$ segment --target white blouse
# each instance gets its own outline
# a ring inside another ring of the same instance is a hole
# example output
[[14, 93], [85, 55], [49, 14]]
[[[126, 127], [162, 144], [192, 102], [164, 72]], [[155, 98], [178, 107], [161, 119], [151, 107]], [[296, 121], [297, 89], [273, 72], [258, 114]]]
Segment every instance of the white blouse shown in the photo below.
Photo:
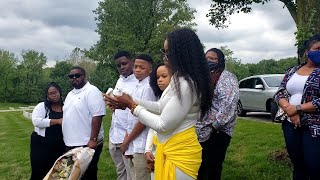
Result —
[[193, 93], [191, 88], [186, 80], [182, 77], [179, 78], [180, 85], [181, 95], [181, 101], [178, 97], [178, 95], [174, 86], [174, 81], [172, 77], [170, 84], [164, 91], [159, 101], [157, 102], [152, 102], [141, 100], [133, 99], [140, 105], [135, 108], [134, 113], [142, 123], [149, 127], [153, 129], [157, 132], [158, 138], [160, 143], [166, 142], [170, 137], [191, 127], [194, 126], [199, 114], [200, 110], [200, 104], [195, 92]]

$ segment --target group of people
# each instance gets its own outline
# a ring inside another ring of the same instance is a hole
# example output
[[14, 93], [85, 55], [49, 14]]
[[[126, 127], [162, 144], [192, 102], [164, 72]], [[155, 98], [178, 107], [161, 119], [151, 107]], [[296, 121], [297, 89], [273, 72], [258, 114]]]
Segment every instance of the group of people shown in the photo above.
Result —
[[225, 70], [225, 58], [221, 50], [213, 48], [204, 53], [202, 45], [197, 35], [191, 29], [178, 29], [168, 34], [164, 42], [164, 47], [160, 50], [163, 54], [163, 62], [151, 70], [152, 62], [151, 57], [144, 54], [138, 56], [133, 59], [128, 51], [120, 51], [113, 57], [120, 75], [115, 88], [124, 93], [115, 97], [109, 94], [103, 94], [108, 106], [113, 110], [111, 127], [109, 133], [109, 150], [116, 167], [118, 180], [138, 179], [150, 179], [162, 180], [179, 179], [183, 180], [194, 179], [221, 179], [222, 164], [232, 135], [236, 117], [236, 109], [239, 96], [238, 82], [236, 77], [231, 73]]
[[68, 74], [73, 89], [67, 95], [63, 102], [61, 88], [55, 83], [50, 83], [44, 90], [45, 95], [44, 102], [39, 103], [32, 112], [32, 121], [35, 127], [31, 137], [31, 180], [43, 179], [54, 163], [57, 158], [67, 151], [80, 146], [95, 149], [93, 158], [82, 179], [97, 179], [97, 166], [100, 154], [103, 150], [104, 134], [102, 119], [109, 107], [112, 111], [112, 120], [109, 132], [109, 152], [116, 167], [118, 180], [147, 180], [151, 179], [162, 180], [179, 179], [183, 180], [194, 179], [221, 179], [222, 164], [232, 135], [236, 117], [236, 110], [239, 93], [237, 78], [225, 69], [225, 58], [221, 50], [213, 48], [204, 53], [202, 44], [194, 31], [182, 27], [167, 34], [162, 51], [163, 57], [163, 63], [155, 65], [152, 57], [147, 54], [139, 54], [133, 58], [128, 51], [119, 51], [114, 56], [115, 66], [121, 74], [113, 90], [122, 92], [122, 95], [114, 96], [112, 92], [108, 94], [101, 93], [99, 89], [87, 81], [85, 70], [78, 66], [73, 67]]
[[88, 147], [96, 150], [95, 151], [92, 160], [82, 178], [83, 179], [92, 180], [97, 179], [98, 162], [101, 151], [102, 153], [104, 138], [104, 130], [102, 126], [102, 118], [106, 112], [105, 102], [99, 89], [89, 83], [86, 79], [86, 72], [83, 68], [75, 66], [71, 69], [68, 75], [71, 84], [74, 88], [68, 94], [64, 101], [61, 96], [62, 92], [60, 87], [55, 83], [51, 83], [44, 89], [44, 102], [39, 103], [34, 109], [32, 113], [32, 121], [34, 125], [34, 131], [31, 136], [30, 150], [31, 168], [31, 180], [39, 180], [44, 178], [54, 164], [58, 157], [59, 157], [67, 151], [77, 147]]
[[[63, 102], [61, 88], [55, 83], [50, 83], [44, 90], [45, 95], [44, 102], [39, 103], [32, 112], [32, 121], [35, 127], [31, 137], [30, 154], [32, 174], [31, 180], [43, 179], [58, 157], [68, 150], [82, 146], [90, 147], [95, 150], [93, 158], [82, 179], [97, 179], [97, 175], [99, 156], [103, 149], [104, 137], [104, 130], [102, 124], [102, 119], [106, 112], [106, 106], [112, 110], [112, 120], [109, 135], [108, 149], [116, 168], [118, 180], [171, 180], [175, 179], [182, 180], [194, 179], [205, 180], [216, 180], [221, 179], [222, 166], [233, 132], [235, 124], [237, 103], [239, 99], [238, 79], [225, 69], [225, 57], [221, 50], [213, 48], [204, 53], [202, 45], [197, 35], [191, 29], [183, 28], [168, 33], [161, 51], [163, 55], [163, 63], [154, 66], [153, 58], [147, 54], [140, 54], [133, 58], [128, 51], [119, 51], [113, 57], [120, 76], [113, 90], [121, 93], [115, 94], [111, 93], [105, 94], [87, 81], [85, 69], [77, 66], [71, 69], [68, 76], [73, 87]], [[320, 68], [320, 33], [305, 41], [305, 54], [307, 58], [306, 62], [288, 70], [274, 98], [287, 117], [282, 123], [282, 127], [286, 145], [293, 167], [293, 180], [315, 180], [320, 179]]]

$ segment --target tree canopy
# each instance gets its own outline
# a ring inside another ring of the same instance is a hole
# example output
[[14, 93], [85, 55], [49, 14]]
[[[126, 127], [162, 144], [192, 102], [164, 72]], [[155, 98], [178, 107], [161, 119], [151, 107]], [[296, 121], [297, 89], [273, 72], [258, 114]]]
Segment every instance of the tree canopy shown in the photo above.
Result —
[[[315, 34], [320, 32], [320, 18], [318, 18], [320, 15], [320, 11], [319, 0], [277, 0], [282, 2], [284, 6], [289, 12], [297, 27], [296, 38], [296, 43], [297, 47], [303, 51], [303, 42], [311, 36]], [[226, 28], [229, 22], [228, 20], [230, 15], [241, 12], [248, 13], [252, 11], [252, 4], [261, 4], [263, 5], [271, 1], [269, 0], [212, 0], [212, 3], [207, 17], [210, 17], [210, 24], [215, 26], [217, 28]], [[301, 59], [302, 54], [298, 55]]]
[[[115, 0], [106, 0], [99, 2], [98, 8], [93, 12], [97, 15], [95, 19], [97, 24], [97, 29], [96, 31], [100, 37], [99, 41], [86, 52], [86, 56], [99, 62], [98, 65], [99, 72], [105, 71], [104, 75], [107, 77], [113, 76], [113, 79], [117, 79], [117, 72], [112, 58], [115, 53], [120, 50], [126, 50], [130, 52], [134, 55], [140, 53], [149, 53], [156, 60], [160, 60], [161, 55], [158, 49], [162, 48], [166, 33], [178, 27], [188, 27], [192, 28], [196, 25], [192, 21], [194, 17], [195, 10], [189, 7], [187, 0], [125, 0], [121, 1]], [[108, 82], [108, 85], [104, 85], [103, 89], [108, 88], [107, 86], [113, 86], [115, 82]]]

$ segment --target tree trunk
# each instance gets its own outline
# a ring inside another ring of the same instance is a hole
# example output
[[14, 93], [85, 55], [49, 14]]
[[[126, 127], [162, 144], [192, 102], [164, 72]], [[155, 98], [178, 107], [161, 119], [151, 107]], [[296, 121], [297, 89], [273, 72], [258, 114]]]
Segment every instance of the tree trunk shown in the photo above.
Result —
[[297, 10], [297, 27], [298, 31], [297, 33], [298, 51], [298, 55], [299, 63], [303, 63], [306, 59], [304, 56], [305, 48], [307, 48], [303, 46], [305, 40], [306, 40], [311, 36], [320, 32], [320, 17], [320, 8], [319, 3], [320, 5], [320, 0], [296, 0]]

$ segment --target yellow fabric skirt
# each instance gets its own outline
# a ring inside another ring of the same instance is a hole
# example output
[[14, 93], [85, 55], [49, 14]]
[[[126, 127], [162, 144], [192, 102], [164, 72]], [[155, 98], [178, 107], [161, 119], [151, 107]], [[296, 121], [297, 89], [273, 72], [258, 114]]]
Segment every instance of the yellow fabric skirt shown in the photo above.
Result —
[[187, 174], [195, 179], [197, 178], [199, 168], [201, 164], [202, 159], [202, 149], [200, 144], [198, 141], [196, 132], [195, 127], [191, 127], [191, 128], [176, 134], [171, 137], [167, 142], [163, 143], [159, 143], [157, 136], [154, 136], [154, 141], [153, 141], [156, 146], [155, 169], [155, 180], [176, 180], [176, 167], [177, 167]]

